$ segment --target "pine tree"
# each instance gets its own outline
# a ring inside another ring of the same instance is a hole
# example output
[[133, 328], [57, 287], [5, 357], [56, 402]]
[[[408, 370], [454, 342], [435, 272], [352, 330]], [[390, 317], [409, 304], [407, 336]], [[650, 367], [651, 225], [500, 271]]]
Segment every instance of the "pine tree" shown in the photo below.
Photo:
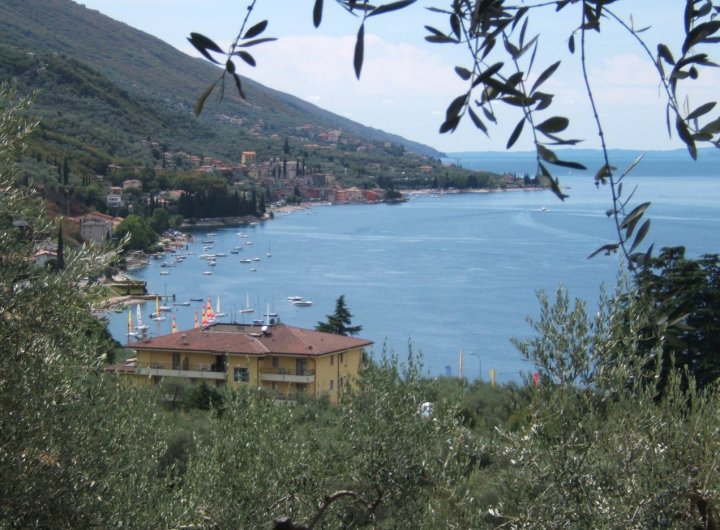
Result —
[[353, 315], [350, 313], [345, 304], [344, 295], [341, 295], [336, 302], [335, 312], [331, 315], [327, 315], [327, 322], [318, 322], [315, 329], [322, 332], [332, 333], [345, 336], [354, 336], [358, 334], [362, 331], [362, 326], [351, 326], [351, 319]]

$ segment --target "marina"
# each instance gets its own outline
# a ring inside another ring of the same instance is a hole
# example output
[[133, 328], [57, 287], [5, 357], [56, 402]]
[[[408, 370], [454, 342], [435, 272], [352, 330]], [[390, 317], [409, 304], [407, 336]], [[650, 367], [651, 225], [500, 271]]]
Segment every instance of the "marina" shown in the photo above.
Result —
[[[242, 233], [262, 248], [272, 247], [272, 259], [243, 262], [233, 255], [218, 261], [212, 275], [200, 255], [205, 233], [201, 228], [193, 233], [195, 240], [183, 254], [187, 257], [169, 276], [159, 276], [161, 260], [150, 260], [147, 266], [132, 272], [134, 278], [146, 281], [150, 293], [166, 293], [191, 302], [189, 306], [172, 306], [179, 330], [192, 328], [206, 298], [221, 296], [226, 321], [250, 322], [255, 314], [248, 310], [260, 307], [263, 321], [268, 303], [280, 320], [290, 325], [312, 328], [334, 311], [336, 299], [343, 294], [355, 325], [364, 326], [360, 336], [376, 342], [372, 354], [379, 357], [384, 349], [405, 359], [409, 349], [421, 356], [425, 372], [432, 375], [457, 374], [459, 349], [465, 351], [465, 377], [488, 376], [488, 369], [495, 368], [498, 381], [518, 380], [529, 368], [509, 339], [528, 337], [533, 333], [525, 318], [538, 316], [537, 289], [543, 289], [552, 297], [560, 284], [573, 296], [595, 303], [602, 283], [614, 288], [619, 258], [600, 256], [587, 260], [589, 253], [613, 239], [613, 227], [605, 214], [608, 199], [604, 189], [596, 189], [590, 177], [568, 177], [564, 183], [571, 187], [572, 197], [561, 203], [547, 191], [444, 195], [438, 199], [420, 195], [401, 205], [374, 205], [314, 206], [312, 215], [278, 216], [272, 221], [242, 227]], [[720, 250], [720, 217], [716, 206], [720, 200], [720, 181], [711, 177], [665, 177], [660, 179], [638, 178], [639, 196], [653, 203], [647, 215], [654, 220], [649, 239], [656, 247], [685, 244], [690, 257]], [[239, 227], [215, 228], [214, 248], [221, 251], [234, 247]], [[127, 340], [127, 314], [108, 312], [112, 334], [123, 343]], [[171, 333], [170, 320], [149, 323], [148, 336]], [[312, 301], [312, 305], [296, 305], [289, 297]]]

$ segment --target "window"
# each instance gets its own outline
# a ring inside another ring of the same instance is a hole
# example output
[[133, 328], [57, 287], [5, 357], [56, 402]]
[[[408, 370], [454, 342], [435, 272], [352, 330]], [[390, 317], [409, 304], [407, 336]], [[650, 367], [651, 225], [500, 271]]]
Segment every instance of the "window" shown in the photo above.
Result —
[[234, 382], [249, 382], [249, 372], [248, 368], [236, 367], [234, 369]]
[[179, 370], [180, 368], [181, 363], [180, 358], [180, 353], [178, 352], [173, 352], [172, 355], [172, 369], [175, 370]]
[[343, 353], [340, 353], [339, 362], [342, 364], [343, 363], [344, 355]]
[[331, 366], [334, 365], [334, 357], [335, 357], [333, 354], [330, 358], [330, 364]]
[[278, 357], [272, 357], [272, 367], [275, 368], [279, 368], [280, 362], [280, 358]]
[[329, 385], [329, 389], [332, 391], [334, 388], [334, 380], [331, 379]]
[[296, 359], [296, 375], [307, 375], [307, 359], [303, 358], [299, 358], [301, 359]]

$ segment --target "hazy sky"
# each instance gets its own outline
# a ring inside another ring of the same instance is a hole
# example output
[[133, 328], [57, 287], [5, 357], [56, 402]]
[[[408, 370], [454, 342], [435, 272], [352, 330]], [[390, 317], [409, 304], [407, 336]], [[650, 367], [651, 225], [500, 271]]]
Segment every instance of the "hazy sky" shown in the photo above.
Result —
[[[437, 132], [449, 103], [467, 89], [454, 72], [454, 66], [472, 66], [462, 46], [427, 44], [425, 24], [446, 30], [447, 20], [428, 11], [425, 7], [446, 5], [440, 0], [421, 0], [404, 11], [371, 18], [366, 22], [365, 61], [360, 82], [355, 79], [352, 58], [359, 21], [330, 0], [326, 0], [322, 26], [316, 30], [312, 23], [313, 0], [258, 0], [251, 21], [270, 20], [265, 36], [279, 37], [278, 41], [251, 48], [257, 67], [242, 66], [240, 73], [270, 87], [299, 97], [330, 111], [367, 125], [400, 135], [447, 152], [462, 151], [504, 150], [508, 136], [521, 116], [517, 108], [499, 115], [501, 125], [490, 127], [490, 139], [476, 129], [468, 118], [454, 133], [441, 135]], [[667, 138], [662, 87], [644, 52], [626, 32], [612, 29], [611, 20], [601, 35], [590, 35], [588, 53], [589, 73], [610, 148], [663, 149], [683, 147], [677, 138]], [[239, 30], [249, 2], [234, 0], [83, 0], [84, 5], [154, 35], [186, 53], [199, 56], [186, 39], [191, 32], [201, 32], [226, 48]], [[569, 54], [566, 41], [579, 20], [578, 6], [569, 6], [560, 19], [550, 6], [528, 31], [528, 35], [540, 33], [541, 52], [536, 59], [531, 80], [556, 60], [563, 60], [555, 78], [545, 84], [545, 90], [555, 94], [555, 104], [542, 116], [565, 115], [572, 120], [567, 136], [586, 140], [578, 147], [599, 148], [580, 74], [579, 53]], [[652, 51], [660, 41], [677, 50], [682, 38], [683, 2], [676, 0], [625, 0], [613, 9], [629, 23], [631, 14], [635, 27], [652, 26], [643, 35]], [[720, 79], [717, 69], [704, 70], [688, 95], [691, 109], [716, 97]], [[528, 130], [513, 149], [532, 149]], [[530, 3], [517, 0], [519, 6]]]

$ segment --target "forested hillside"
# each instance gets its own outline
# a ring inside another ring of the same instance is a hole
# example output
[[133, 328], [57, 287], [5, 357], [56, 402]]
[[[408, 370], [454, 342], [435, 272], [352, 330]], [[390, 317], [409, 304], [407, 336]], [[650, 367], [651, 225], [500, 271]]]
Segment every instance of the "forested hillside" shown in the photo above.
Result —
[[[210, 99], [203, 117], [195, 119], [192, 110], [196, 100], [216, 71], [209, 63], [187, 56], [155, 38], [70, 1], [10, 0], [0, 4], [0, 78], [16, 78], [21, 92], [40, 90], [34, 110], [43, 117], [42, 140], [51, 159], [57, 150], [70, 150], [81, 159], [84, 165], [95, 170], [109, 159], [146, 163], [150, 153], [138, 141], [149, 138], [176, 151], [186, 151], [197, 155], [236, 160], [241, 150], [254, 150], [262, 157], [276, 156], [285, 137], [300, 143], [336, 145], [346, 158], [353, 158], [361, 145], [367, 161], [398, 160], [407, 152], [437, 158], [440, 154], [432, 149], [334, 115], [306, 102], [244, 79], [246, 101], [229, 90], [221, 102]], [[340, 130], [339, 142], [324, 140], [326, 132]], [[332, 163], [332, 154], [317, 153], [318, 160]]]

